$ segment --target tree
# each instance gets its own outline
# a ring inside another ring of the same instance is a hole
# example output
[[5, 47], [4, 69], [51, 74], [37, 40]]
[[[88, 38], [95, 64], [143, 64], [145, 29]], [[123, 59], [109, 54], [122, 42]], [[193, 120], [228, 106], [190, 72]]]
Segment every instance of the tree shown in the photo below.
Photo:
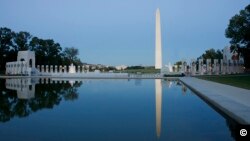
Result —
[[230, 44], [231, 42], [231, 51], [235, 51], [239, 53], [244, 59], [244, 64], [246, 68], [250, 68], [250, 5], [249, 5], [243, 10], [241, 10], [239, 14], [237, 14], [230, 19], [228, 27], [225, 32], [225, 35], [226, 37], [231, 39]]
[[75, 64], [79, 63], [80, 60], [79, 60], [77, 56], [78, 56], [79, 52], [78, 49], [77, 49], [73, 47], [69, 47], [71, 48], [66, 47], [64, 50], [63, 54], [66, 60], [67, 60], [71, 63], [75, 63]]
[[22, 31], [20, 32], [15, 34], [15, 38], [14, 39], [16, 46], [15, 50], [16, 52], [26, 50], [30, 49], [29, 48], [29, 43], [32, 36], [31, 37], [30, 33]]
[[219, 60], [223, 58], [223, 55], [221, 51], [219, 50], [215, 51], [215, 49], [208, 49], [210, 50], [206, 50], [205, 53], [204, 53], [197, 59], [201, 59], [201, 58], [206, 60], [207, 59], [211, 59], [212, 60], [212, 64], [214, 59], [219, 59]]
[[36, 52], [36, 60], [37, 64], [42, 65], [53, 65], [57, 64], [61, 61], [62, 57], [61, 52], [62, 49], [59, 43], [55, 43], [54, 40], [50, 39], [45, 39], [47, 40], [36, 38], [38, 37], [33, 37], [30, 43], [30, 49]]
[[7, 59], [9, 56], [9, 51], [13, 46], [13, 40], [14, 32], [11, 31], [11, 29], [4, 27], [5, 28], [0, 28], [0, 68], [1, 70], [5, 68], [6, 59], [7, 60], [9, 59]]

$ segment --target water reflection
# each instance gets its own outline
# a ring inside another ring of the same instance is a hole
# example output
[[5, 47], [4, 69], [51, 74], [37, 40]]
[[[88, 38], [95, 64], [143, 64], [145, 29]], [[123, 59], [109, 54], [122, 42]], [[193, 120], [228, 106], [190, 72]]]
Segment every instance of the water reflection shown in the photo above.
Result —
[[7, 89], [11, 90], [15, 90], [17, 93], [18, 100], [19, 99], [30, 99], [35, 97], [35, 86], [38, 82], [39, 83], [38, 79], [27, 78], [25, 79], [6, 79], [6, 81], [5, 85]]
[[[152, 112], [149, 113], [150, 117], [146, 122], [150, 121], [151, 125], [148, 127], [153, 131], [150, 131], [154, 138], [157, 137], [157, 140], [165, 140], [172, 129], [179, 125], [176, 121], [182, 119], [183, 115], [186, 116], [184, 112], [191, 112], [197, 115], [200, 111], [200, 105], [191, 100], [195, 97], [189, 97], [191, 93], [187, 87], [178, 81], [174, 81], [157, 79], [153, 81], [151, 80], [140, 80], [135, 83], [132, 81], [125, 81], [125, 85], [117, 80], [113, 80], [112, 85], [106, 83], [112, 80], [104, 80], [104, 83], [99, 83], [99, 80], [84, 80], [85, 84], [84, 90], [80, 89], [85, 93], [84, 102], [75, 102], [83, 104], [87, 106], [78, 105], [73, 108], [68, 109], [74, 109], [73, 113], [77, 116], [69, 117], [72, 128], [67, 127], [61, 129], [66, 131], [68, 129], [76, 131], [84, 130], [88, 135], [97, 133], [100, 137], [107, 136], [114, 132], [106, 132], [102, 134], [94, 129], [101, 129], [104, 131], [113, 129], [112, 126], [119, 132], [130, 133], [132, 137], [134, 133], [145, 127], [143, 121], [140, 125], [138, 122], [133, 123], [134, 117], [130, 119], [131, 109], [130, 108], [138, 107], [137, 100], [141, 100], [148, 96], [143, 94], [143, 97], [138, 97], [137, 92], [150, 92], [151, 97], [146, 101], [140, 101], [140, 104], [147, 103], [144, 105], [150, 105]], [[72, 101], [76, 100], [80, 101], [78, 88], [83, 84], [82, 80], [68, 79], [45, 79], [9, 79], [0, 81], [0, 122], [5, 122], [9, 121], [15, 117], [26, 117], [40, 110], [51, 109], [63, 102]], [[225, 118], [233, 137], [235, 138], [237, 123], [227, 118]], [[121, 106], [124, 110], [114, 109], [110, 110], [110, 107], [116, 107], [118, 104], [123, 105], [122, 102], [116, 102], [122, 99], [119, 97], [123, 97], [125, 106]], [[122, 129], [116, 121], [120, 121], [118, 120], [126, 121], [126, 123], [132, 122], [131, 127], [126, 124], [125, 128]], [[188, 106], [184, 108], [180, 106], [184, 103], [192, 105], [197, 104], [197, 105], [188, 110]], [[144, 108], [137, 110], [141, 112], [133, 115], [142, 114], [145, 118], [144, 114], [149, 112], [146, 108], [144, 112]], [[193, 120], [203, 120], [198, 116], [189, 118]], [[120, 87], [116, 89], [114, 86], [121, 86], [127, 91], [120, 91]], [[62, 124], [62, 127], [69, 124], [59, 123], [62, 121], [58, 119], [58, 125]], [[188, 128], [190, 120], [187, 117], [187, 129], [192, 130], [191, 128]], [[149, 85], [154, 87], [148, 87], [144, 90], [141, 90], [142, 86], [149, 86]], [[179, 104], [172, 107], [167, 107], [170, 105], [175, 102]], [[112, 124], [110, 127], [106, 126], [102, 121]], [[127, 83], [132, 83], [132, 89], [126, 86]], [[130, 99], [136, 99], [136, 105], [133, 105], [133, 101]], [[126, 116], [118, 116], [115, 118], [112, 116], [123, 114]], [[208, 118], [200, 125], [206, 125], [206, 121]], [[172, 112], [177, 110], [182, 109], [181, 111], [174, 113]], [[104, 90], [103, 87], [98, 87], [98, 85], [105, 85]], [[126, 105], [128, 100], [132, 106]], [[67, 110], [62, 110], [63, 114], [67, 113]], [[101, 91], [91, 91], [97, 88]], [[79, 128], [75, 127], [75, 124], [79, 124]], [[112, 90], [105, 89], [110, 86]], [[114, 95], [108, 93], [118, 92]], [[133, 93], [133, 97], [130, 97], [130, 93]], [[163, 94], [167, 91], [169, 92], [165, 95]], [[166, 110], [171, 113], [166, 114]], [[168, 120], [164, 117], [168, 115]], [[162, 106], [163, 102], [168, 103], [163, 105]], [[137, 130], [135, 131], [131, 130], [132, 128]], [[143, 133], [142, 136], [148, 136]], [[106, 92], [106, 96], [102, 94]], [[148, 104], [148, 102], [152, 102], [152, 104]], [[87, 122], [83, 122], [84, 118]], [[42, 131], [47, 134], [48, 132]], [[91, 83], [85, 83], [89, 81]], [[98, 95], [100, 92], [102, 95]], [[136, 120], [142, 120], [140, 118]], [[89, 122], [92, 125], [88, 125]]]
[[59, 105], [62, 100], [69, 101], [78, 99], [78, 87], [82, 86], [82, 81], [67, 80], [61, 81], [57, 80], [45, 79], [38, 79], [28, 78], [26, 79], [8, 79], [0, 81], [0, 122], [6, 122], [10, 120], [15, 117], [26, 117], [31, 114], [39, 110], [46, 109], [52, 109], [54, 106]]
[[162, 104], [162, 84], [161, 79], [155, 79], [155, 89], [156, 105], [156, 128], [157, 136], [159, 139], [161, 132], [161, 120]]

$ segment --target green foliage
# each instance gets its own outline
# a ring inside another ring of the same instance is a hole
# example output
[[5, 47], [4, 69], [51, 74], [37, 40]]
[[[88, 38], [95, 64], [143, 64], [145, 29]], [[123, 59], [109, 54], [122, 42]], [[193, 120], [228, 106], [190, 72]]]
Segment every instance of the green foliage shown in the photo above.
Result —
[[221, 50], [214, 51], [216, 50], [212, 48], [213, 49], [206, 50], [205, 53], [203, 53], [199, 58], [198, 56], [197, 60], [200, 59], [204, 59], [204, 63], [206, 63], [206, 59], [211, 59], [211, 60], [213, 64], [214, 59], [219, 59], [220, 62], [220, 59], [223, 59], [223, 55]]
[[77, 56], [79, 55], [79, 50], [73, 47], [67, 48], [69, 47], [66, 47], [63, 52], [63, 56], [65, 57], [65, 61], [69, 62], [70, 63], [75, 63], [73, 64], [79, 65], [82, 63], [79, 61]]
[[31, 37], [30, 33], [22, 31], [20, 32], [15, 34], [14, 39], [15, 46], [15, 50], [16, 52], [19, 51], [29, 50], [29, 42], [32, 36]]
[[223, 55], [221, 51], [219, 50], [215, 51], [215, 49], [208, 49], [210, 50], [206, 50], [205, 53], [201, 54], [203, 55], [198, 58], [209, 59], [222, 59], [223, 57]]
[[39, 65], [55, 65], [59, 64], [64, 65], [68, 65], [71, 63], [78, 65], [82, 64], [81, 60], [77, 57], [79, 50], [73, 47], [69, 48], [65, 48], [63, 52], [62, 48], [59, 43], [57, 43], [52, 39], [42, 39], [37, 37], [33, 37], [30, 33], [23, 31], [16, 33], [11, 30], [11, 29], [5, 27], [0, 29], [0, 70], [4, 70], [6, 62], [15, 61], [17, 56], [18, 51], [28, 50], [35, 51], [36, 55], [36, 64]]
[[242, 88], [249, 89], [250, 91], [250, 75], [227, 75], [223, 76], [202, 76], [196, 77], [202, 79], [216, 82], [220, 83], [234, 86]]
[[237, 14], [230, 19], [228, 27], [225, 32], [225, 35], [226, 37], [231, 39], [230, 44], [231, 42], [231, 50], [236, 51], [241, 55], [242, 55], [244, 59], [245, 67], [250, 68], [250, 5], [249, 5], [243, 10], [241, 10], [239, 14]]
[[155, 73], [153, 74], [157, 73], [160, 73], [160, 70], [158, 69], [153, 68], [155, 67], [149, 67], [135, 66], [130, 66], [132, 67], [128, 67], [127, 69], [119, 71], [114, 71], [116, 72], [131, 73], [133, 74], [134, 73], [149, 74]]
[[124, 70], [128, 70], [139, 69], [144, 69], [146, 67], [140, 66], [130, 66], [128, 67]]
[[0, 123], [3, 122], [7, 122], [16, 117], [26, 117], [40, 110], [47, 109], [51, 109], [60, 104], [62, 100], [68, 101], [72, 101], [77, 100], [79, 96], [78, 89], [82, 84], [82, 82], [76, 83], [72, 86], [68, 83], [46, 84], [38, 84], [36, 85], [36, 89], [35, 98], [24, 100], [26, 99], [19, 99], [17, 96], [17, 92], [12, 90], [7, 89], [5, 86], [5, 81], [0, 81]]
[[182, 65], [182, 61], [179, 61], [174, 64], [176, 65], [180, 65], [178, 66]]

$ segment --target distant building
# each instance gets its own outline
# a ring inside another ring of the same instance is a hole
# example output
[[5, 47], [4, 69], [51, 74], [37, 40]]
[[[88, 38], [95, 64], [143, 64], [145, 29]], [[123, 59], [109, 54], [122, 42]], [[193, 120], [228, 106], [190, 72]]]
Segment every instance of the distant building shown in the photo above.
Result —
[[13, 62], [7, 62], [6, 65], [6, 74], [11, 75], [34, 75], [38, 73], [38, 72], [35, 67], [35, 52], [33, 51], [20, 51], [18, 52], [17, 61]]
[[118, 66], [114, 67], [118, 70], [123, 70], [127, 68], [127, 66], [123, 65]]

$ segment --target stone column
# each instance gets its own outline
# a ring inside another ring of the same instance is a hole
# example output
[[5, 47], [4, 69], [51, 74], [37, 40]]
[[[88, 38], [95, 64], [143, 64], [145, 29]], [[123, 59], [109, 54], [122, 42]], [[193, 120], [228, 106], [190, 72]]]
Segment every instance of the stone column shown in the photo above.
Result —
[[40, 65], [37, 65], [37, 69], [40, 73], [41, 72], [40, 67]]
[[59, 66], [55, 65], [54, 73], [58, 73], [58, 67]]
[[206, 64], [206, 70], [208, 75], [211, 75], [211, 66], [212, 68], [211, 63], [211, 59], [207, 59]]
[[240, 73], [239, 60], [237, 60], [236, 63], [236, 73]]
[[41, 68], [41, 72], [44, 73], [44, 65], [42, 65]]
[[218, 59], [214, 59], [214, 72], [217, 76], [219, 73], [219, 68]]
[[77, 66], [78, 68], [78, 73], [81, 73], [81, 66]]
[[230, 70], [231, 66], [231, 63], [229, 59], [227, 62], [227, 74], [231, 74], [231, 68]]
[[86, 72], [89, 72], [89, 65], [87, 65], [85, 66]]
[[46, 65], [46, 73], [49, 73], [49, 67], [50, 66]]
[[53, 66], [52, 64], [50, 67], [50, 73], [54, 73]]
[[67, 68], [67, 66], [65, 64], [63, 68], [64, 69], [64, 73], [68, 73]]
[[62, 66], [60, 64], [59, 69], [59, 73], [62, 73]]
[[237, 73], [237, 60], [235, 60], [233, 64], [233, 73]]
[[219, 68], [219, 74], [222, 74], [223, 70], [223, 59], [220, 59]]
[[194, 59], [193, 62], [192, 60], [190, 67], [191, 65], [191, 74], [194, 75], [196, 74], [196, 63]]
[[187, 71], [187, 63], [185, 61], [183, 64], [184, 69], [184, 73], [188, 72]]
[[202, 75], [203, 75], [203, 59], [199, 59], [198, 62], [199, 60], [199, 74]]

